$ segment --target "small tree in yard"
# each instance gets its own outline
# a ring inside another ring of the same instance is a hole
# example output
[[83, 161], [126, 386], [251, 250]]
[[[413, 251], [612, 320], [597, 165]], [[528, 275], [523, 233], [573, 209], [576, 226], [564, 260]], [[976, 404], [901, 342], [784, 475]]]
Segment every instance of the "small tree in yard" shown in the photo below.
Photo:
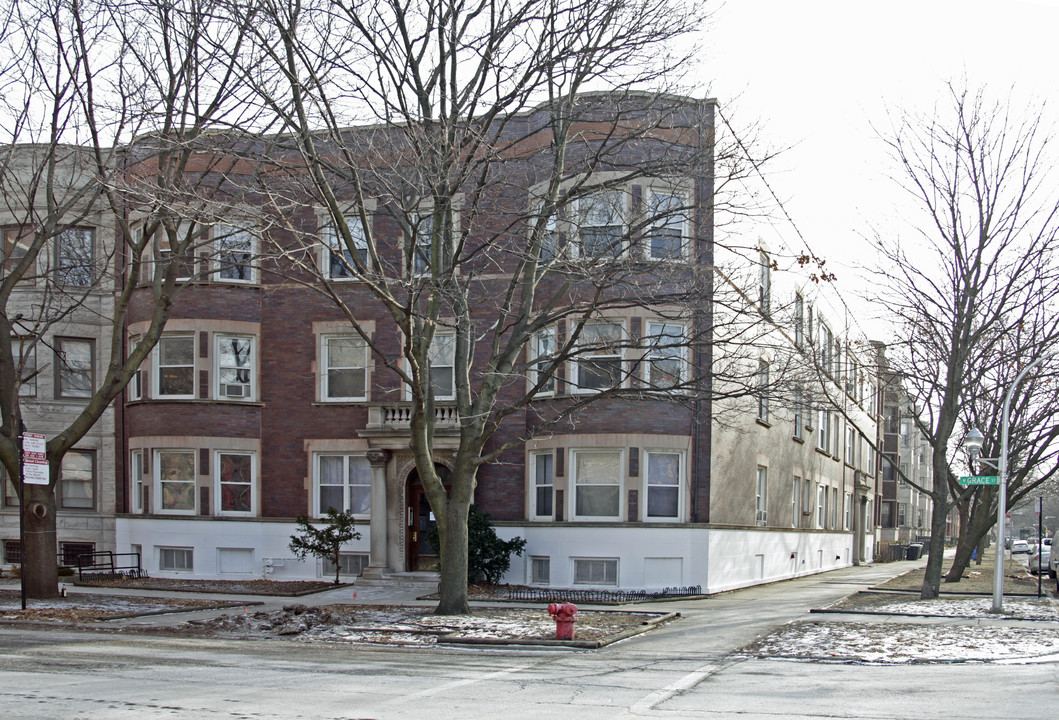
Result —
[[[468, 559], [467, 564], [468, 582], [473, 582], [483, 578], [488, 584], [497, 584], [510, 568], [511, 554], [521, 556], [527, 541], [519, 536], [507, 541], [499, 538], [487, 514], [478, 509], [474, 504], [469, 507], [468, 524]], [[436, 550], [441, 546], [436, 526], [430, 533], [427, 539]]]
[[348, 542], [360, 538], [361, 534], [354, 529], [354, 515], [350, 512], [341, 512], [333, 508], [328, 508], [324, 527], [320, 528], [314, 526], [310, 517], [303, 515], [297, 517], [298, 534], [292, 535], [289, 547], [298, 559], [303, 559], [309, 555], [331, 561], [335, 567], [335, 577], [334, 584], [339, 584], [341, 567], [340, 562], [340, 552], [343, 545]]

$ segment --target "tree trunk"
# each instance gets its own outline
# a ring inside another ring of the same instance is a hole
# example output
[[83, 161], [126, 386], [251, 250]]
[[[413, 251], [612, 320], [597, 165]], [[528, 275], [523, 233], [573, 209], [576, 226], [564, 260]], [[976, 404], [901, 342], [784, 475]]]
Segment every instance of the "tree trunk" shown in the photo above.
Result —
[[54, 599], [59, 597], [57, 556], [56, 511], [55, 493], [52, 486], [25, 484], [23, 488], [23, 523], [25, 543], [23, 547], [22, 580], [28, 599]]
[[942, 494], [942, 500], [935, 499], [932, 512], [931, 533], [928, 561], [921, 591], [920, 599], [932, 599], [937, 598], [940, 592], [940, 583], [945, 541], [945, 532], [947, 513], [947, 505]]
[[990, 511], [990, 502], [980, 502], [976, 506], [966, 526], [966, 531], [962, 534], [955, 558], [952, 566], [945, 577], [945, 582], [958, 582], [970, 564], [971, 556], [976, 548], [978, 549], [977, 560], [980, 563], [985, 538], [995, 519], [994, 513]]
[[439, 533], [440, 545], [441, 582], [439, 603], [434, 613], [440, 615], [463, 615], [470, 614], [467, 591], [468, 579], [468, 526], [469, 502], [459, 502], [450, 497], [446, 510], [445, 530]]
[[980, 566], [982, 563], [984, 553], [988, 546], [988, 535], [984, 532], [979, 542], [977, 548], [976, 558], [975, 562], [976, 566]]

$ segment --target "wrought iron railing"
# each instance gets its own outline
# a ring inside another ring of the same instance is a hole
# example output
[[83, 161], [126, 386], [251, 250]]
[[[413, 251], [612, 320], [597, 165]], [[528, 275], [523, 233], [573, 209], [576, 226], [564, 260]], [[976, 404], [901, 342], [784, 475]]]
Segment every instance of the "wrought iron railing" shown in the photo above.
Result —
[[659, 591], [633, 590], [570, 589], [520, 586], [507, 588], [507, 599], [511, 600], [537, 602], [574, 602], [602, 604], [620, 604], [699, 596], [703, 594], [700, 585], [680, 587], [667, 587]]

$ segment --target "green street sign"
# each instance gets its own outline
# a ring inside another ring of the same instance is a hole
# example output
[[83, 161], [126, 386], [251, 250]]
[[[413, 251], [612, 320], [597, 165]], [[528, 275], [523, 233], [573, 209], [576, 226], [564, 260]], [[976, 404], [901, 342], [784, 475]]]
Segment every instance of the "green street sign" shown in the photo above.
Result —
[[961, 476], [958, 482], [962, 485], [998, 485], [998, 476]]

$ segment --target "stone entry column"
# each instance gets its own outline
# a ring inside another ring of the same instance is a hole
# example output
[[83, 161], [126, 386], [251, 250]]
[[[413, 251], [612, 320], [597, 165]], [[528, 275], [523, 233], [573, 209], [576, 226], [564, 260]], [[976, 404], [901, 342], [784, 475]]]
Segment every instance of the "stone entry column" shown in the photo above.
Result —
[[367, 458], [371, 466], [371, 483], [370, 498], [371, 502], [370, 525], [370, 544], [369, 565], [363, 572], [364, 577], [379, 578], [385, 570], [389, 569], [387, 565], [387, 516], [386, 467], [391, 456], [391, 452], [384, 450], [372, 450], [367, 453]]

